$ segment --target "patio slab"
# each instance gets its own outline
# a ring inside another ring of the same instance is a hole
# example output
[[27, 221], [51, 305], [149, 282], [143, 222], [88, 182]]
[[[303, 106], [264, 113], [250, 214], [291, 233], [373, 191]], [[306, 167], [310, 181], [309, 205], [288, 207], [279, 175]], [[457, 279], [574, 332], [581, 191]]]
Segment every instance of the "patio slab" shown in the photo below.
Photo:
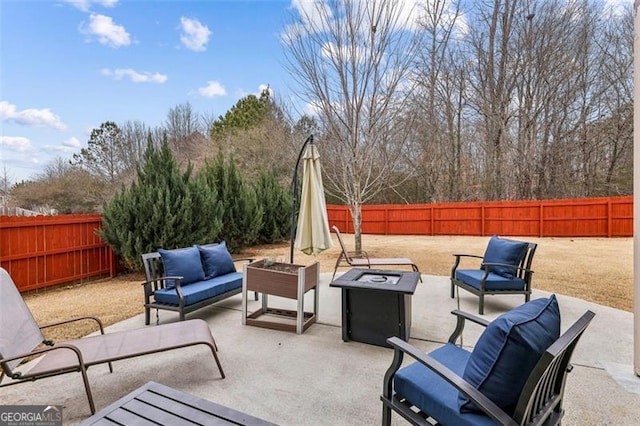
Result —
[[[187, 318], [202, 318], [209, 322], [219, 348], [219, 356], [228, 378], [222, 380], [207, 349], [196, 347], [114, 362], [114, 373], [110, 374], [106, 365], [93, 367], [88, 371], [97, 408], [101, 409], [150, 380], [193, 394], [281, 425], [372, 425], [380, 423], [382, 378], [392, 359], [393, 351], [386, 348], [341, 340], [341, 290], [329, 287], [330, 273], [321, 275], [318, 321], [300, 336], [293, 333], [241, 325], [241, 295], [190, 314]], [[608, 372], [614, 364], [618, 375], [632, 384], [640, 383], [640, 378], [633, 375], [633, 314], [565, 296], [559, 295], [563, 330], [589, 308], [597, 315], [579, 343], [573, 358], [574, 369], [568, 378], [565, 403], [567, 425], [635, 425], [640, 417], [640, 395], [627, 389]], [[413, 299], [413, 318], [410, 343], [426, 351], [433, 349], [445, 342], [456, 324], [450, 311], [458, 308], [458, 301], [449, 297], [449, 281], [447, 277], [423, 275], [424, 283], [419, 284]], [[75, 424], [90, 415], [80, 374], [69, 374], [0, 390], [1, 404], [64, 404], [64, 424]], [[485, 317], [492, 318], [524, 301], [522, 295], [486, 297]], [[477, 298], [461, 290], [459, 303], [462, 310], [477, 312]], [[144, 327], [144, 316], [140, 315], [109, 327], [114, 330]], [[482, 330], [470, 324], [464, 332], [464, 344], [472, 346]], [[177, 321], [177, 314], [161, 311], [161, 322]], [[270, 298], [270, 302], [280, 303], [287, 309], [291, 301]], [[249, 311], [257, 309], [260, 302], [250, 301]], [[534, 291], [534, 298], [549, 296], [546, 292]], [[308, 293], [305, 303], [311, 306], [314, 294]], [[394, 415], [394, 424], [405, 424]]]

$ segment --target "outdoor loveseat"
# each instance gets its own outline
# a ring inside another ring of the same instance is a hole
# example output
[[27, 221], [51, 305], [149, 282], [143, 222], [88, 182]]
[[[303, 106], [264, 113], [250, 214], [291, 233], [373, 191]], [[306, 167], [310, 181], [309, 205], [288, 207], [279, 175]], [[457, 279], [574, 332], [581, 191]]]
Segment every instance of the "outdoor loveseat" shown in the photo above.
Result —
[[[144, 286], [145, 325], [150, 325], [150, 309], [162, 309], [178, 312], [180, 321], [185, 320], [185, 314], [240, 293], [242, 289], [242, 272], [237, 272], [234, 262], [245, 261], [250, 262], [254, 259], [233, 259], [227, 249], [225, 241], [206, 245], [195, 245], [191, 247], [168, 250], [160, 249], [156, 252], [148, 253], [142, 255], [146, 279]], [[156, 322], [160, 321], [157, 315]]]

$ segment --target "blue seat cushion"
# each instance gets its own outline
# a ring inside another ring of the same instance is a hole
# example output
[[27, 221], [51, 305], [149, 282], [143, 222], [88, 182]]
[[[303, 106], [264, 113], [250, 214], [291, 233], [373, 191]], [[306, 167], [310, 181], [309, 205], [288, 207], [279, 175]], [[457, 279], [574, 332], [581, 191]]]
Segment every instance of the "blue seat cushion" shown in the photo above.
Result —
[[[185, 301], [185, 307], [196, 303], [242, 287], [242, 273], [238, 272], [228, 274], [182, 286], [181, 288]], [[159, 290], [154, 293], [156, 302], [178, 305], [179, 299], [175, 288], [168, 288]]]
[[[205, 277], [200, 257], [200, 251], [195, 247], [182, 248], [170, 250], [160, 249], [158, 251], [161, 256], [163, 264], [165, 276], [175, 276], [182, 277], [181, 284], [187, 284], [203, 280]], [[173, 284], [172, 282], [167, 284], [170, 288]]]
[[[514, 277], [510, 278], [491, 272], [490, 271], [485, 282], [485, 290], [493, 291], [506, 290], [524, 290], [526, 285], [525, 279]], [[485, 273], [485, 270], [456, 270], [455, 278], [479, 290], [480, 288], [480, 284]]]
[[217, 244], [198, 246], [197, 247], [200, 252], [206, 278], [211, 278], [233, 272], [236, 272], [235, 264], [226, 246], [226, 242], [222, 241], [221, 243]]
[[[525, 383], [534, 367], [548, 347], [560, 337], [560, 313], [556, 297], [553, 295], [548, 298], [537, 299], [526, 303], [500, 316], [490, 323], [479, 338], [468, 360], [462, 377], [509, 414], [513, 414], [518, 400]], [[459, 394], [460, 411], [474, 411], [478, 408], [463, 395]]]
[[[528, 246], [527, 242], [514, 241], [500, 238], [498, 236], [494, 236], [490, 239], [483, 258], [483, 263], [499, 263], [518, 266], [524, 257]], [[507, 278], [513, 278], [516, 270], [505, 266], [490, 266], [490, 271]]]
[[[449, 425], [495, 425], [496, 423], [484, 415], [475, 413], [460, 413], [458, 399], [458, 390], [431, 370], [418, 362], [414, 362], [398, 371], [394, 378], [394, 389], [398, 397], [404, 397], [422, 411], [437, 420], [440, 424]], [[443, 364], [461, 377], [470, 354], [470, 352], [449, 343], [429, 353], [431, 357]]]

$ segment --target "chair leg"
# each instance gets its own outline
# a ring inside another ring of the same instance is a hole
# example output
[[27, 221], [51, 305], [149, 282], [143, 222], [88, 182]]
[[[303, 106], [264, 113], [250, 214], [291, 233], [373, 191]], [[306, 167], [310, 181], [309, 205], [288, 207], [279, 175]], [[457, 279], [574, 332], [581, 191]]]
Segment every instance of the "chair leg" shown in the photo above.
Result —
[[226, 377], [222, 367], [220, 361], [216, 352], [217, 350], [217, 345], [214, 340], [213, 346], [211, 346], [207, 344], [210, 348], [214, 357], [216, 363], [221, 375], [221, 379]]
[[392, 413], [390, 408], [385, 404], [383, 402], [382, 422], [382, 426], [390, 426], [391, 422], [391, 417]]
[[455, 285], [452, 279], [451, 281], [451, 293], [450, 297], [453, 298], [455, 297]]
[[150, 308], [145, 308], [145, 325], [149, 325], [150, 323]]
[[92, 416], [96, 412], [93, 398], [88, 378], [86, 370], [86, 368], [82, 365], [80, 370], [83, 380], [87, 396]]
[[484, 314], [484, 293], [480, 293], [479, 298], [479, 314], [482, 315]]

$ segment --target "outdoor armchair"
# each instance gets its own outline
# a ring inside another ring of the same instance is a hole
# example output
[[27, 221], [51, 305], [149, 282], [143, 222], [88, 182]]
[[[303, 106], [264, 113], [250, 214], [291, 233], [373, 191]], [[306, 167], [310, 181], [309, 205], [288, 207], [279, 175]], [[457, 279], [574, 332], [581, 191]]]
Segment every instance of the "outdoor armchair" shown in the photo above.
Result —
[[[484, 295], [511, 294], [524, 294], [526, 302], [530, 300], [531, 290], [531, 282], [533, 271], [530, 267], [538, 244], [534, 243], [505, 239], [494, 235], [490, 240], [483, 256], [468, 254], [454, 254], [455, 260], [451, 272], [451, 298], [455, 298], [455, 290], [456, 286], [479, 296], [479, 315], [484, 314]], [[478, 269], [465, 269], [459, 268], [462, 258], [468, 258], [483, 259]]]
[[[197, 345], [205, 345], [210, 349], [222, 377], [225, 377], [216, 352], [217, 348], [209, 327], [205, 321], [198, 319], [156, 326], [110, 333], [105, 333], [101, 321], [94, 317], [81, 317], [39, 327], [13, 281], [5, 269], [0, 268], [0, 346], [0, 387], [9, 386], [67, 373], [77, 372], [81, 374], [92, 414], [95, 413], [95, 406], [86, 370], [93, 365], [107, 363], [113, 373], [112, 362], [128, 358]], [[63, 342], [54, 342], [45, 338], [42, 332], [43, 328], [65, 324], [86, 319], [95, 322], [101, 334]], [[19, 366], [24, 359], [33, 356], [40, 356], [38, 363]], [[8, 382], [2, 383], [5, 376], [9, 378]], [[179, 363], [175, 365], [179, 375]]]
[[[341, 252], [336, 262], [331, 282], [335, 277], [338, 267], [348, 266], [361, 268], [365, 267], [371, 270], [371, 266], [411, 266], [413, 271], [420, 273], [418, 266], [410, 258], [371, 258], [366, 251], [361, 251], [358, 253], [348, 251], [343, 241], [339, 230], [336, 226], [332, 226], [332, 230], [336, 235], [341, 248]], [[422, 279], [420, 275], [420, 283]]]
[[[459, 311], [452, 312], [457, 318], [457, 325], [447, 344], [427, 354], [396, 337], [387, 339], [394, 349], [394, 358], [384, 377], [382, 400], [383, 404], [382, 425], [390, 425], [392, 410], [414, 425], [448, 424], [457, 426], [484, 425], [559, 425], [564, 415], [563, 400], [567, 373], [571, 371], [570, 360], [575, 346], [595, 314], [588, 310], [561, 337], [559, 309], [554, 295], [547, 299], [534, 300], [504, 314], [490, 323], [482, 318]], [[486, 327], [471, 352], [454, 344], [464, 328], [466, 319]], [[400, 369], [405, 354], [417, 361]]]

